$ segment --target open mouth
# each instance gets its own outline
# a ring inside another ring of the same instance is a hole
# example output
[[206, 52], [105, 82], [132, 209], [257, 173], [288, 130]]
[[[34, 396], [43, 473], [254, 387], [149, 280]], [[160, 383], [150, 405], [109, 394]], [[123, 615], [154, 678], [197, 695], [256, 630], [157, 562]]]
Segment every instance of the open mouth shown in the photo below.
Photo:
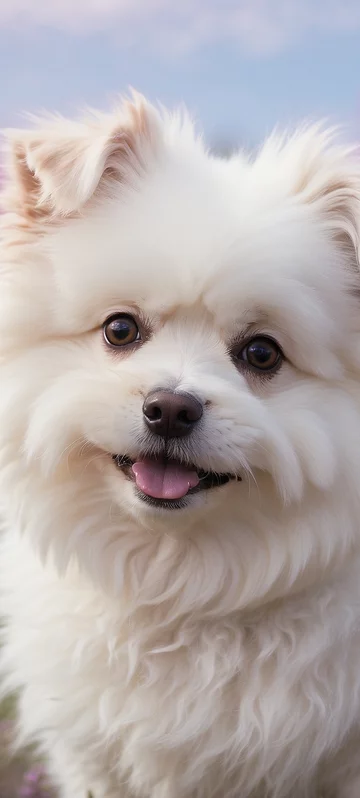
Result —
[[197, 493], [220, 487], [235, 479], [241, 482], [241, 478], [229, 473], [220, 473], [205, 471], [193, 465], [187, 465], [179, 461], [162, 458], [146, 458], [135, 461], [126, 456], [118, 455], [111, 455], [115, 465], [122, 470], [126, 477], [134, 482], [138, 496], [144, 501], [152, 506], [167, 509], [181, 509], [187, 505], [189, 497]]

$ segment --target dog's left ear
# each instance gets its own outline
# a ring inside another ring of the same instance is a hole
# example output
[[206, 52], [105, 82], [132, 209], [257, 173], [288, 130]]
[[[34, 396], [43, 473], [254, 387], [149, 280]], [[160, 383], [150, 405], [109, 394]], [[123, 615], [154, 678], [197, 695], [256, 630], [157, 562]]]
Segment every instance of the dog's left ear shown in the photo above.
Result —
[[34, 130], [16, 130], [4, 131], [8, 146], [8, 175], [10, 179], [10, 190], [7, 208], [34, 220], [49, 217], [67, 216], [78, 212], [100, 188], [105, 189], [114, 180], [125, 182], [146, 167], [146, 160], [159, 135], [159, 117], [155, 109], [139, 95], [134, 94], [132, 100], [122, 104], [120, 110], [111, 115], [95, 115], [87, 121], [78, 123], [55, 117]]
[[296, 194], [300, 194], [302, 199], [316, 206], [321, 216], [326, 229], [341, 248], [352, 264], [359, 266], [360, 232], [360, 152], [358, 147], [350, 147], [342, 146], [333, 142], [333, 131], [329, 133], [311, 129], [304, 134], [303, 149], [303, 169], [300, 173], [300, 179], [296, 187]]

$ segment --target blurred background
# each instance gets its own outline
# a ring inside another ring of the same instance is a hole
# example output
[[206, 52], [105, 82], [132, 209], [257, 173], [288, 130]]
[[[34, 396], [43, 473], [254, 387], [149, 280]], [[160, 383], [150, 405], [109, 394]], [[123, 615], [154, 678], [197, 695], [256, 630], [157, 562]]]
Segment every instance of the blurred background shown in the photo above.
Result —
[[[23, 111], [56, 110], [66, 114], [76, 113], [84, 104], [105, 108], [118, 93], [126, 92], [129, 85], [170, 107], [185, 103], [204, 131], [209, 144], [224, 153], [238, 146], [257, 147], [274, 126], [291, 127], [300, 121], [326, 118], [329, 122], [343, 125], [346, 139], [359, 139], [360, 107], [360, 0], [0, 0], [0, 127], [25, 125]], [[52, 793], [32, 751], [12, 759], [9, 752], [14, 729], [14, 702], [8, 700], [0, 709], [0, 798], [44, 798]]]
[[345, 124], [347, 139], [358, 134], [360, 102], [360, 0], [0, 0], [0, 44], [1, 126], [23, 125], [22, 110], [38, 111], [46, 108], [71, 114], [84, 104], [106, 106], [113, 96], [131, 85], [151, 98], [170, 106], [185, 102], [204, 128], [209, 143], [226, 151], [239, 141], [248, 146], [256, 146], [275, 125], [293, 125], [298, 120], [323, 117]]

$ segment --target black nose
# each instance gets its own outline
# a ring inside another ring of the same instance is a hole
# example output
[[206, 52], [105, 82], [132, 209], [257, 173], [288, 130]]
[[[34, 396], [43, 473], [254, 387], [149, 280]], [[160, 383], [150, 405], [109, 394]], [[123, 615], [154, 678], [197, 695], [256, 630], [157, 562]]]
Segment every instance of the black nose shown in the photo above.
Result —
[[150, 393], [145, 400], [143, 407], [143, 411], [145, 422], [150, 430], [155, 434], [168, 438], [181, 437], [185, 436], [191, 433], [197, 422], [201, 419], [203, 412], [203, 408], [200, 402], [196, 398], [189, 394], [183, 393], [175, 393], [171, 391], [164, 390], [160, 390], [155, 392]]

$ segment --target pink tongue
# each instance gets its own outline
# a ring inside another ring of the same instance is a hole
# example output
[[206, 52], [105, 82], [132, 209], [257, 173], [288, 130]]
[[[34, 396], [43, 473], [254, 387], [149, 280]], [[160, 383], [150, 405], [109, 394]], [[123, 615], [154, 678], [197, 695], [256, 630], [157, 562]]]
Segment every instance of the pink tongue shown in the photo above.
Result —
[[171, 500], [178, 499], [186, 495], [190, 489], [197, 486], [199, 482], [198, 474], [185, 466], [171, 462], [165, 463], [150, 459], [134, 463], [132, 467], [137, 487], [145, 494], [154, 498]]

